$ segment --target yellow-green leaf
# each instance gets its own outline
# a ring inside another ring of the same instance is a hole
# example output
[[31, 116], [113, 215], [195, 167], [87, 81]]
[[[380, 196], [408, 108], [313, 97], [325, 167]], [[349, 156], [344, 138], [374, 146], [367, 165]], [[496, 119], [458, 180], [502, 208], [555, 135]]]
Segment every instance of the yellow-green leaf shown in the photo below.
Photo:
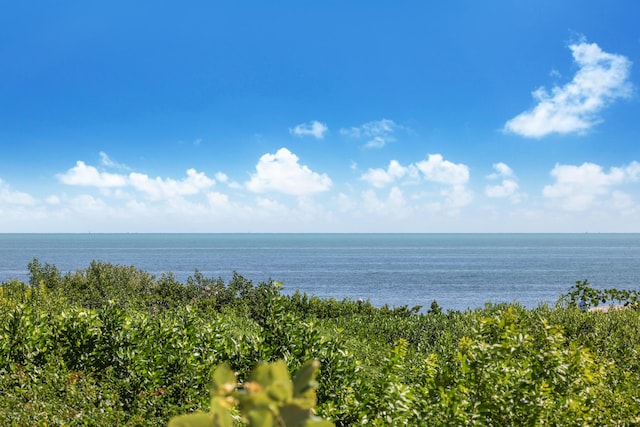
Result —
[[216, 368], [213, 374], [212, 383], [213, 381], [212, 390], [212, 396], [227, 396], [235, 390], [237, 384], [237, 380], [235, 374], [226, 362]]
[[247, 415], [248, 420], [251, 427], [273, 427], [274, 423], [273, 415], [268, 409], [262, 408], [261, 409], [251, 410]]
[[316, 360], [310, 360], [298, 369], [294, 377], [293, 383], [294, 387], [294, 397], [298, 397], [304, 393], [310, 388], [315, 387], [315, 381], [314, 383], [315, 376], [321, 364]]
[[196, 413], [190, 414], [177, 416], [171, 419], [168, 424], [168, 427], [213, 427], [217, 425], [213, 423], [213, 418], [211, 414], [203, 413]]

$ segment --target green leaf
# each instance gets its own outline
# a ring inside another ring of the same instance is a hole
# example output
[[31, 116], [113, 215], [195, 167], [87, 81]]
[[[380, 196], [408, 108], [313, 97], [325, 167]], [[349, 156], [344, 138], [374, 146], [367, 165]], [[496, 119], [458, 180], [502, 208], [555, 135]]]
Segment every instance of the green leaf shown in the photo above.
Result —
[[315, 376], [321, 364], [316, 360], [311, 360], [306, 362], [303, 366], [299, 368], [295, 375], [293, 382], [294, 390], [293, 388], [294, 397], [300, 396], [304, 393], [310, 388], [315, 388], [315, 381], [314, 383]]
[[331, 422], [327, 420], [309, 420], [302, 426], [305, 427], [335, 427], [334, 423]]
[[214, 424], [213, 418], [211, 414], [203, 413], [196, 413], [190, 414], [177, 416], [171, 419], [168, 424], [168, 427], [204, 427], [221, 426], [225, 426], [225, 424]]
[[286, 382], [290, 381], [287, 366], [281, 359], [279, 361], [268, 364], [262, 364], [256, 367], [251, 376], [251, 381], [256, 382], [266, 388], [275, 382]]
[[292, 389], [290, 381], [284, 382], [280, 381], [276, 382], [267, 388], [266, 392], [268, 397], [272, 400], [279, 403], [284, 403], [292, 399], [292, 395], [291, 391]]
[[280, 410], [280, 415], [284, 423], [288, 427], [294, 427], [303, 426], [312, 414], [312, 410], [308, 408], [304, 408], [299, 405], [293, 404], [289, 404], [281, 407]]
[[216, 368], [213, 374], [212, 383], [213, 381], [212, 390], [212, 396], [227, 396], [232, 393], [235, 389], [237, 385], [237, 380], [235, 374], [226, 362]]
[[251, 427], [272, 427], [274, 424], [273, 414], [269, 410], [265, 408], [253, 410], [247, 414], [247, 418]]
[[213, 419], [213, 426], [218, 427], [233, 427], [233, 420], [231, 416], [231, 412], [228, 406], [223, 399], [217, 398], [216, 400], [212, 399], [211, 411], [211, 415]]

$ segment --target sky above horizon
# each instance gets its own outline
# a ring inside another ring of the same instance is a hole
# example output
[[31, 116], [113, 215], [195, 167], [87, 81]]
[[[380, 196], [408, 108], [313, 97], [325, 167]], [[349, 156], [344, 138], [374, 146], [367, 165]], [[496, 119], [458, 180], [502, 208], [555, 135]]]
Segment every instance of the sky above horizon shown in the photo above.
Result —
[[128, 2], [66, 2], [16, 3], [4, 5], [0, 25], [0, 232], [640, 232], [640, 3], [633, 1], [471, 1], [306, 1]]

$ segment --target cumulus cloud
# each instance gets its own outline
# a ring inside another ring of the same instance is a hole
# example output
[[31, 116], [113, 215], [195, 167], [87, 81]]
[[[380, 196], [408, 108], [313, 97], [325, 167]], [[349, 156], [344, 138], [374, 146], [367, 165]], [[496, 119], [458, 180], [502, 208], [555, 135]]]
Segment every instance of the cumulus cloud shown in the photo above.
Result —
[[494, 185], [489, 185], [485, 187], [485, 193], [487, 197], [494, 198], [502, 198], [513, 197], [516, 193], [519, 187], [518, 183], [512, 180], [503, 180], [500, 184]]
[[98, 169], [92, 166], [87, 165], [82, 161], [77, 161], [75, 166], [62, 174], [58, 174], [57, 176], [60, 181], [68, 185], [85, 186], [104, 188], [123, 187], [127, 185], [127, 176], [120, 174], [116, 174], [98, 171]]
[[599, 113], [616, 99], [628, 97], [632, 94], [632, 85], [629, 80], [631, 62], [626, 56], [604, 52], [597, 44], [582, 42], [569, 46], [578, 69], [571, 82], [560, 87], [555, 85], [550, 92], [541, 87], [532, 93], [537, 103], [533, 109], [526, 111], [511, 119], [504, 125], [504, 130], [526, 137], [538, 138], [551, 134], [584, 133], [602, 120]]
[[389, 142], [395, 141], [394, 132], [401, 127], [392, 120], [386, 119], [380, 119], [382, 120], [368, 122], [358, 127], [344, 128], [340, 129], [340, 134], [357, 139], [365, 138], [367, 141], [364, 146], [367, 148], [382, 148]]
[[424, 160], [417, 163], [416, 166], [424, 175], [427, 180], [444, 184], [453, 185], [463, 185], [467, 183], [469, 179], [469, 170], [467, 166], [463, 164], [455, 164], [449, 161], [443, 159], [443, 156], [439, 154], [430, 154], [427, 160]]
[[215, 176], [215, 177], [217, 181], [225, 183], [228, 182], [229, 178], [228, 177], [225, 173], [221, 172], [217, 172]]
[[406, 167], [401, 165], [397, 160], [391, 160], [387, 169], [375, 168], [370, 169], [360, 177], [361, 179], [378, 188], [381, 188], [407, 175], [416, 176], [418, 171], [414, 165], [410, 165]]
[[488, 179], [493, 180], [501, 180], [500, 184], [487, 185], [485, 188], [485, 196], [492, 198], [510, 198], [515, 203], [520, 202], [520, 196], [518, 192], [519, 186], [515, 179], [515, 175], [512, 169], [505, 163], [500, 162], [493, 165], [495, 172], [487, 176]]
[[130, 187], [143, 193], [152, 199], [168, 199], [181, 196], [196, 194], [207, 189], [215, 184], [215, 180], [209, 178], [203, 173], [198, 172], [194, 169], [187, 169], [187, 177], [181, 180], [176, 180], [169, 178], [164, 179], [159, 177], [151, 178], [145, 174], [134, 172], [127, 174], [116, 174], [100, 171], [93, 166], [87, 165], [81, 161], [77, 161], [76, 166], [57, 176], [60, 181], [68, 185], [94, 187], [105, 189]]
[[285, 148], [281, 148], [274, 154], [267, 153], [260, 158], [256, 166], [256, 172], [246, 184], [246, 188], [253, 192], [260, 193], [273, 191], [296, 196], [301, 196], [326, 191], [331, 187], [332, 183], [331, 179], [325, 174], [320, 174], [312, 171], [308, 166], [299, 164], [299, 160], [297, 156]]
[[187, 177], [180, 181], [169, 178], [163, 179], [159, 177], [151, 178], [145, 174], [135, 173], [130, 173], [128, 181], [132, 187], [146, 194], [152, 199], [166, 199], [197, 194], [209, 188], [215, 184], [214, 180], [207, 177], [204, 173], [198, 172], [192, 168], [187, 170]]
[[407, 166], [402, 166], [397, 160], [392, 160], [386, 170], [377, 168], [370, 169], [360, 177], [361, 179], [376, 187], [380, 188], [406, 177], [409, 183], [415, 183], [420, 177], [420, 172], [423, 179], [431, 182], [449, 185], [465, 185], [469, 179], [469, 170], [467, 166], [463, 164], [457, 164], [443, 159], [442, 155], [438, 154], [430, 154], [427, 160], [423, 160]]
[[583, 211], [589, 209], [600, 199], [612, 194], [613, 201], [619, 204], [623, 200], [628, 204], [629, 198], [620, 191], [612, 193], [615, 186], [637, 181], [640, 177], [640, 163], [635, 161], [624, 167], [611, 167], [608, 173], [599, 165], [592, 163], [584, 163], [580, 166], [572, 165], [556, 165], [550, 174], [557, 180], [554, 184], [548, 185], [543, 188], [543, 196], [558, 203], [561, 208], [568, 211]]
[[298, 136], [312, 136], [318, 139], [323, 139], [325, 134], [328, 130], [327, 125], [318, 121], [311, 121], [311, 122], [300, 124], [289, 130], [290, 134]]
[[[398, 183], [402, 185], [415, 184], [422, 182], [432, 183], [440, 186], [436, 193], [418, 194], [414, 195], [416, 200], [427, 198], [430, 200], [430, 210], [437, 211], [445, 209], [450, 213], [456, 213], [459, 208], [468, 205], [473, 200], [473, 193], [466, 187], [469, 180], [469, 168], [463, 164], [456, 164], [445, 159], [439, 154], [431, 154], [424, 160], [404, 166], [395, 160], [391, 161], [386, 169], [375, 168], [369, 170], [361, 176], [362, 180], [377, 188], [382, 188], [388, 185]], [[365, 204], [370, 207], [376, 206], [376, 201], [383, 203], [373, 197], [373, 193], [369, 189], [364, 200]], [[393, 187], [397, 190], [392, 194], [399, 195], [397, 187]], [[392, 200], [398, 201], [397, 197]]]

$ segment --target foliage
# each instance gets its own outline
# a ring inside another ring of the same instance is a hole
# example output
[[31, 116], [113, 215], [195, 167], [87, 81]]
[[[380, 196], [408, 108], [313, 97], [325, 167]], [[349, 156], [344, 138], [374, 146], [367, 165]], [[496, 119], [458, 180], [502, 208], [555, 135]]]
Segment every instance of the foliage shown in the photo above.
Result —
[[292, 382], [286, 365], [281, 361], [257, 366], [244, 384], [238, 384], [236, 376], [228, 365], [224, 364], [214, 370], [211, 391], [211, 407], [209, 412], [181, 415], [170, 420], [169, 427], [231, 427], [233, 423], [233, 412], [238, 405], [240, 414], [239, 418], [245, 424], [252, 426], [311, 427], [331, 427], [333, 423], [321, 420], [313, 414], [313, 409], [316, 404], [315, 383], [314, 378], [320, 366], [319, 361], [311, 360], [299, 368]]
[[585, 310], [593, 307], [597, 307], [599, 303], [614, 304], [625, 306], [633, 308], [637, 308], [640, 300], [640, 296], [636, 290], [619, 290], [614, 288], [608, 289], [595, 289], [586, 279], [582, 281], [578, 281], [570, 288], [568, 293], [562, 296], [561, 301], [570, 306], [579, 308]]
[[[31, 276], [27, 284], [11, 280], [0, 285], [0, 416], [2, 425], [164, 425], [174, 416], [216, 410], [207, 396], [213, 371], [220, 391], [220, 378], [234, 372], [233, 384], [243, 384], [230, 395], [240, 404], [231, 413], [236, 424], [252, 404], [243, 404], [241, 397], [255, 392], [266, 393], [274, 384], [257, 381], [252, 368], [278, 361], [277, 375], [282, 378], [286, 366], [294, 368], [316, 359], [322, 368], [318, 371], [315, 413], [339, 426], [362, 425], [461, 426], [470, 425], [640, 425], [640, 311], [590, 312], [579, 308], [605, 302], [636, 306], [636, 291], [597, 290], [586, 281], [578, 282], [554, 307], [544, 306], [528, 309], [516, 304], [487, 305], [471, 312], [444, 311], [434, 302], [429, 310], [377, 307], [362, 301], [323, 299], [298, 293], [283, 296], [278, 283], [271, 280], [255, 284], [236, 273], [230, 281], [205, 277], [197, 271], [183, 285], [170, 274], [157, 277], [135, 268], [94, 262], [86, 269], [62, 274], [56, 267], [34, 260], [29, 266]], [[278, 402], [292, 402], [296, 394], [280, 394], [279, 385], [271, 396]], [[224, 375], [215, 369], [225, 362], [229, 368]]]

